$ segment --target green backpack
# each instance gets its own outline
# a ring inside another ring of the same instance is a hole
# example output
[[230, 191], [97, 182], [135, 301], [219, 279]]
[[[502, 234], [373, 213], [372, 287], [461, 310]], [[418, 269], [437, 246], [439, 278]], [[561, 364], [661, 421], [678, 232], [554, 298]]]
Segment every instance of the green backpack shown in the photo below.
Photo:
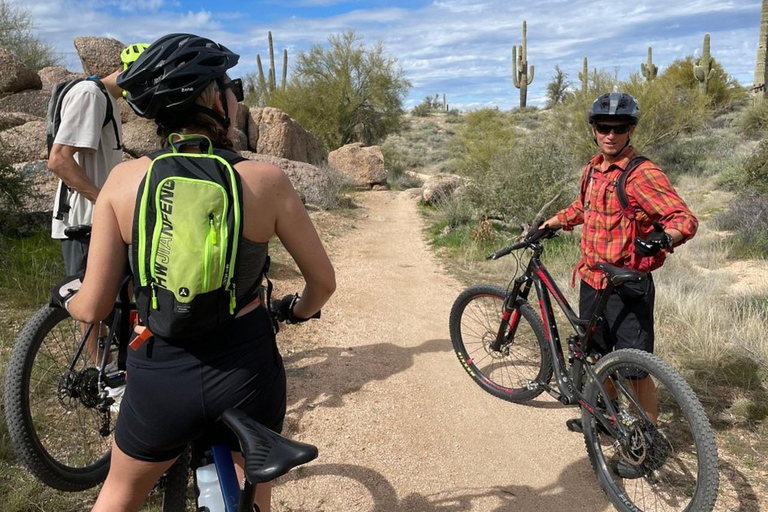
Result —
[[[154, 334], [167, 339], [194, 340], [215, 334], [235, 317], [236, 309], [235, 271], [238, 245], [242, 232], [242, 189], [239, 176], [232, 166], [245, 159], [233, 152], [215, 149], [210, 140], [203, 136], [171, 134], [169, 149], [152, 154], [153, 160], [139, 189], [134, 213], [132, 243], [132, 268], [138, 312], [143, 323]], [[199, 147], [200, 153], [182, 152], [189, 147]]]

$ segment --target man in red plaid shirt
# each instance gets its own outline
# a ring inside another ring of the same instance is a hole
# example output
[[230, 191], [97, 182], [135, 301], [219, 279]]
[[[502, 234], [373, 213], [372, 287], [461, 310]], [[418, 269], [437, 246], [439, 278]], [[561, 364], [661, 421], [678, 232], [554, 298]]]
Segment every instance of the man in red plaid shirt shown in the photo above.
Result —
[[[639, 283], [626, 283], [615, 289], [607, 304], [603, 322], [595, 339], [604, 351], [630, 347], [653, 353], [654, 345], [653, 316], [655, 289], [650, 272], [663, 264], [667, 252], [693, 237], [699, 222], [673, 187], [668, 178], [658, 166], [646, 160], [627, 175], [625, 190], [630, 207], [634, 208], [634, 221], [625, 215], [618, 198], [618, 178], [631, 160], [637, 155], [629, 142], [640, 116], [640, 111], [635, 99], [630, 94], [612, 93], [600, 96], [593, 104], [589, 116], [593, 137], [600, 151], [584, 168], [581, 181], [581, 194], [573, 203], [545, 222], [543, 226], [556, 229], [572, 230], [574, 226], [583, 225], [581, 240], [581, 260], [575, 270], [580, 276], [580, 318], [589, 319], [597, 306], [598, 290], [605, 288], [604, 273], [594, 267], [599, 262], [649, 272], [647, 279]], [[638, 375], [632, 382], [640, 403], [654, 422], [657, 417], [657, 399], [655, 386], [651, 377]], [[567, 421], [569, 430], [581, 432], [582, 426], [580, 418]], [[632, 475], [631, 468], [618, 468], [625, 478], [636, 478], [643, 475]]]

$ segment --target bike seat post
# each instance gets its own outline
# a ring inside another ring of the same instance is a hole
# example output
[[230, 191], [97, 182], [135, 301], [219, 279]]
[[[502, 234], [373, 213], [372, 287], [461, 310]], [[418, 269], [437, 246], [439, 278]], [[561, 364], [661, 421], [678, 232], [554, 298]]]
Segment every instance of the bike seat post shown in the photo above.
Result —
[[236, 509], [240, 493], [240, 490], [232, 456], [229, 447], [222, 445], [215, 445], [211, 447], [211, 451], [215, 465], [219, 483], [227, 512], [234, 512], [241, 509]]

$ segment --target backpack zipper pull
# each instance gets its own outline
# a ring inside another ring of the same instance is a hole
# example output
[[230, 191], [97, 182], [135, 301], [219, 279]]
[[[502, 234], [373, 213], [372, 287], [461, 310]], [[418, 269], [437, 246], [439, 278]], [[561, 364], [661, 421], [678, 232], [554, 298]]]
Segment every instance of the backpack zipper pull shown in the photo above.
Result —
[[217, 244], [217, 238], [216, 231], [214, 225], [214, 217], [213, 213], [209, 213], [209, 217], [210, 235], [212, 244], [215, 245]]
[[232, 282], [230, 286], [230, 314], [234, 314], [236, 306], [236, 286], [234, 282]]
[[150, 285], [151, 289], [152, 301], [152, 305], [153, 309], [158, 310], [158, 309], [157, 288], [156, 284], [153, 280]]

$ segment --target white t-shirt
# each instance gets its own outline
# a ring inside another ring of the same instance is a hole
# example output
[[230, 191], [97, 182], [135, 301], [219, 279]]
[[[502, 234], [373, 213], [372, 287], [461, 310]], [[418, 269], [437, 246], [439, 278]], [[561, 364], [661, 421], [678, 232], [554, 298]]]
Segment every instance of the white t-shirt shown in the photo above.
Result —
[[[94, 82], [85, 80], [75, 85], [64, 96], [61, 113], [61, 123], [54, 142], [63, 145], [81, 148], [75, 155], [75, 159], [97, 187], [101, 188], [112, 168], [122, 161], [122, 150], [116, 149], [118, 146], [113, 125], [111, 121], [102, 127], [106, 116], [107, 97]], [[62, 183], [60, 179], [54, 201], [52, 227], [52, 238], [65, 239], [64, 230], [68, 225], [92, 224], [93, 203], [70, 188], [67, 201], [71, 208], [62, 221], [54, 218], [58, 210]], [[112, 110], [117, 124], [120, 141], [122, 140], [121, 121], [119, 107], [110, 94], [109, 99], [112, 103]]]

